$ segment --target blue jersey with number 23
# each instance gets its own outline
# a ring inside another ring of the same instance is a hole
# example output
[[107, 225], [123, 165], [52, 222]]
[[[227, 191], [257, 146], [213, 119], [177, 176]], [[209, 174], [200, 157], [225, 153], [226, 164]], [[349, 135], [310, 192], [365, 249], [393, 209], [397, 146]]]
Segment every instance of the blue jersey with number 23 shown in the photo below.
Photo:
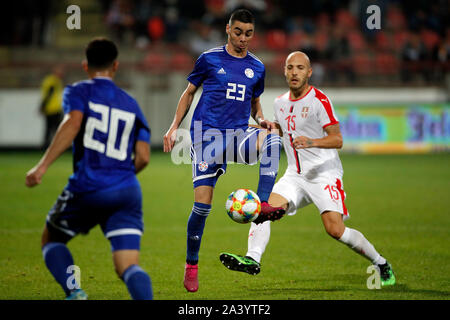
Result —
[[188, 77], [188, 81], [197, 87], [203, 85], [203, 92], [194, 112], [191, 125], [191, 135], [193, 132], [195, 121], [201, 121], [203, 131], [211, 128], [224, 129], [230, 129], [247, 128], [251, 110], [251, 99], [259, 97], [263, 93], [264, 89], [265, 68], [262, 62], [249, 51], [246, 56], [241, 58], [232, 56], [226, 50], [224, 45], [207, 51], [201, 54], [197, 60], [194, 69]]

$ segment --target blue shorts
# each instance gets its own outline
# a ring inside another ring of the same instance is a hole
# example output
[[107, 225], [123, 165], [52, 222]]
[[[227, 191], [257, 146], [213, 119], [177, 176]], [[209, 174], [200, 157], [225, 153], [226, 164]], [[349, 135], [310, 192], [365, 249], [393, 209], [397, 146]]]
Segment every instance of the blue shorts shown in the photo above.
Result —
[[202, 137], [193, 137], [191, 149], [192, 172], [194, 188], [200, 186], [205, 185], [214, 187], [217, 181], [218, 177], [226, 172], [227, 163], [232, 162], [252, 165], [258, 163], [259, 155], [257, 148], [257, 139], [260, 132], [264, 130], [253, 127], [249, 127], [245, 130], [241, 129], [220, 130], [216, 129], [210, 129], [202, 133]]
[[140, 250], [140, 239], [143, 232], [142, 209], [142, 194], [139, 185], [125, 188], [82, 193], [74, 193], [65, 188], [49, 212], [46, 220], [47, 226], [52, 234], [56, 233], [58, 237], [67, 241], [79, 234], [87, 234], [96, 224], [100, 226], [106, 238], [111, 241], [112, 251], [125, 249], [136, 250]]

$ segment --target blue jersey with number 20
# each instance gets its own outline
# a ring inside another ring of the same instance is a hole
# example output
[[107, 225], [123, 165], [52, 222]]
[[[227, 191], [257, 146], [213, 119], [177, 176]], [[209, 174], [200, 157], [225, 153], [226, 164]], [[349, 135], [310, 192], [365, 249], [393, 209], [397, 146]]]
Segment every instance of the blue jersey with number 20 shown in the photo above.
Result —
[[135, 99], [118, 87], [108, 78], [95, 78], [91, 80], [82, 81], [75, 84], [66, 86], [63, 96], [63, 106], [65, 114], [75, 110], [83, 112], [83, 120], [82, 127], [73, 143], [73, 173], [69, 179], [67, 188], [73, 192], [85, 192], [106, 189], [118, 189], [138, 184], [132, 155], [134, 151], [136, 141], [140, 140], [150, 143], [150, 130], [146, 120]]
[[203, 92], [194, 112], [191, 125], [191, 135], [193, 130], [195, 121], [201, 121], [203, 131], [210, 128], [229, 129], [247, 128], [251, 110], [251, 99], [259, 97], [263, 93], [264, 89], [265, 68], [262, 62], [255, 56], [249, 52], [246, 56], [241, 58], [232, 56], [226, 50], [224, 45], [204, 52], [199, 57], [196, 62], [194, 69], [188, 77], [187, 80], [197, 87], [203, 85]]

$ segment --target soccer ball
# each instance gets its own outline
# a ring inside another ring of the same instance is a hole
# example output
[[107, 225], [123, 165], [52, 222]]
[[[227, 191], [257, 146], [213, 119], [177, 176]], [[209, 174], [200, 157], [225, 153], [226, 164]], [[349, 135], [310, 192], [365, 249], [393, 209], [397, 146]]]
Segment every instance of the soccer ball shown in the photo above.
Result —
[[261, 211], [261, 202], [257, 194], [251, 190], [247, 189], [238, 189], [231, 193], [228, 197], [225, 205], [228, 216], [234, 221], [242, 224], [251, 222], [255, 220], [259, 215]]

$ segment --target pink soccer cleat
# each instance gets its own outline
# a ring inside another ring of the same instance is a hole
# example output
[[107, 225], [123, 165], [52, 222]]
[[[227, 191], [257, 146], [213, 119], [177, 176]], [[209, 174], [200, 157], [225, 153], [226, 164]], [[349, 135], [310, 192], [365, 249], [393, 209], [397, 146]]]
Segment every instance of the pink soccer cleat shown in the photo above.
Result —
[[187, 263], [186, 263], [185, 267], [184, 280], [184, 287], [190, 292], [195, 292], [197, 291], [199, 286], [198, 279], [198, 265], [191, 265]]
[[254, 223], [259, 224], [268, 220], [275, 221], [280, 219], [284, 216], [285, 212], [285, 209], [281, 207], [274, 207], [270, 206], [267, 202], [262, 202], [261, 205], [261, 211], [259, 215], [255, 221], [253, 221]]

